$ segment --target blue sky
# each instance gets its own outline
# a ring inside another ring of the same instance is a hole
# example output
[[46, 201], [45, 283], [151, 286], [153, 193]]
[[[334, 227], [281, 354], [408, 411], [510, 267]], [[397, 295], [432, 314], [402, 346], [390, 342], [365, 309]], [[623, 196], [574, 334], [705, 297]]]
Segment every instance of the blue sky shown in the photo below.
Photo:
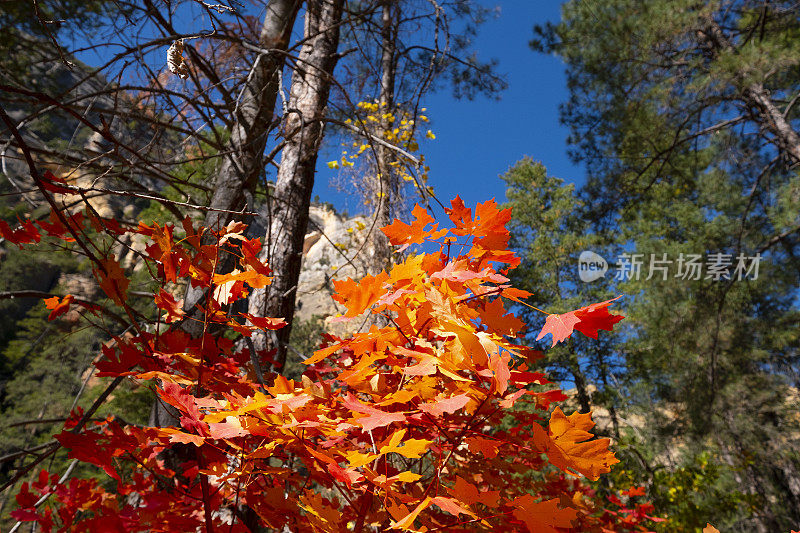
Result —
[[[459, 194], [468, 206], [494, 198], [501, 202], [505, 201], [505, 187], [499, 176], [526, 154], [544, 163], [550, 174], [569, 182], [584, 183], [584, 170], [570, 162], [566, 154], [567, 129], [559, 124], [558, 107], [567, 97], [563, 63], [555, 57], [533, 52], [528, 46], [534, 24], [559, 20], [561, 1], [557, 0], [477, 0], [485, 6], [499, 9], [499, 15], [482, 25], [473, 48], [482, 60], [499, 59], [498, 71], [506, 75], [509, 85], [497, 101], [480, 96], [472, 101], [454, 99], [449, 89], [428, 96], [423, 102], [437, 140], [423, 142], [421, 148], [431, 169], [430, 182], [440, 200], [446, 205]], [[320, 154], [314, 194], [351, 213], [363, 211], [358, 198], [336, 191], [330, 182], [337, 172], [327, 168], [326, 161], [336, 158], [337, 152], [331, 146]], [[189, 33], [207, 27], [205, 15], [190, 3], [184, 16], [176, 18], [176, 29]], [[112, 50], [102, 49], [78, 54], [79, 58], [90, 64], [98, 65], [107, 61]], [[163, 68], [164, 49], [151, 49], [147, 56], [155, 69]]]
[[[515, 162], [526, 155], [544, 163], [549, 173], [570, 182], [584, 183], [584, 170], [570, 161], [566, 153], [567, 129], [559, 124], [558, 107], [567, 97], [564, 67], [559, 59], [532, 51], [528, 46], [534, 24], [560, 20], [560, 2], [553, 0], [509, 0], [496, 2], [486, 1], [485, 6], [500, 6], [500, 17], [487, 21], [481, 28], [474, 45], [481, 59], [495, 58], [499, 59], [499, 71], [507, 75], [509, 86], [497, 102], [480, 96], [473, 101], [454, 99], [447, 89], [423, 100], [437, 140], [423, 143], [422, 150], [431, 168], [430, 182], [440, 200], [446, 205], [459, 194], [468, 206], [494, 197], [500, 202], [505, 201], [505, 187], [499, 176]], [[333, 172], [321, 165], [317, 177], [315, 193], [339, 206], [343, 203], [352, 205], [354, 200], [344, 201], [342, 195], [334, 193], [328, 185]]]

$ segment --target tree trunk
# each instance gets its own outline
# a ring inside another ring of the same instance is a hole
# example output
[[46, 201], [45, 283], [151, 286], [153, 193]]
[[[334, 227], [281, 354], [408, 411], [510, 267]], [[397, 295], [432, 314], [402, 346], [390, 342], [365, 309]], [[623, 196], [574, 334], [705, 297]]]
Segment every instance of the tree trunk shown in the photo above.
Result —
[[285, 127], [286, 144], [283, 150], [272, 201], [270, 218], [261, 259], [267, 261], [274, 274], [272, 284], [265, 289], [254, 290], [250, 295], [248, 312], [255, 315], [285, 318], [289, 324], [276, 332], [277, 339], [270, 339], [265, 332], [257, 332], [252, 339], [256, 351], [265, 350], [277, 341], [275, 361], [282, 365], [285, 361], [295, 304], [296, 293], [302, 258], [303, 243], [307, 229], [309, 209], [318, 151], [324, 132], [323, 120], [333, 77], [334, 68], [338, 59], [339, 28], [343, 7], [343, 0], [312, 0], [307, 2], [304, 34], [305, 40], [293, 75]]
[[[375, 183], [377, 224], [373, 235], [374, 251], [372, 266], [372, 273], [377, 273], [388, 267], [391, 260], [391, 246], [387, 238], [379, 229], [392, 223], [392, 205], [399, 200], [399, 188], [398, 179], [391, 164], [394, 152], [382, 145], [377, 145], [376, 150], [376, 170]], [[381, 116], [393, 111], [394, 105], [396, 69], [396, 41], [398, 8], [394, 0], [383, 0], [381, 17], [381, 73], [379, 103]], [[382, 131], [392, 130], [393, 124], [389, 121], [381, 117], [381, 126]]]
[[[271, 51], [257, 55], [234, 111], [235, 118], [227, 153], [223, 159], [218, 170], [209, 207], [219, 210], [232, 211], [243, 210], [246, 205], [252, 206], [253, 195], [264, 167], [264, 152], [269, 133], [276, 125], [274, 109], [279, 89], [279, 75], [286, 61], [286, 54], [291, 34], [302, 0], [270, 0], [267, 5], [265, 17], [259, 37], [260, 46]], [[227, 225], [234, 217], [232, 213], [212, 210], [207, 213], [204, 223], [204, 227], [217, 228]], [[202, 296], [202, 291], [189, 287], [185, 300], [185, 309], [192, 309]], [[225, 270], [224, 264], [220, 270]]]
[[[263, 154], [268, 134], [274, 126], [274, 108], [279, 88], [279, 71], [285, 65], [285, 54], [300, 5], [302, 0], [270, 0], [267, 6], [265, 17], [259, 37], [259, 45], [273, 52], [260, 54], [256, 59], [239, 98], [227, 154], [221, 163], [218, 171], [210, 204], [211, 208], [232, 211], [242, 210], [252, 198], [260, 174], [263, 168]], [[156, 398], [151, 408], [150, 425], [160, 427], [171, 426], [177, 423], [174, 410]], [[211, 228], [225, 226], [233, 218], [233, 214], [219, 211], [208, 211], [204, 225]], [[191, 314], [203, 295], [203, 290], [188, 286], [183, 308]], [[189, 320], [183, 327], [191, 336], [199, 336], [202, 331], [202, 322]], [[230, 265], [221, 264], [219, 271], [230, 270]], [[233, 257], [228, 254], [221, 254], [225, 257]]]

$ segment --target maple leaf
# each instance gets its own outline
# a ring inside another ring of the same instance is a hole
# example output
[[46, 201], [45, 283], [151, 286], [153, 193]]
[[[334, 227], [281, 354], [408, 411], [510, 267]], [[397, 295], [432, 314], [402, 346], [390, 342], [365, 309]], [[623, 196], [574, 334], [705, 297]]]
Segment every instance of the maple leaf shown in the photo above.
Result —
[[576, 412], [568, 417], [564, 415], [560, 408], [556, 408], [552, 413], [547, 433], [540, 425], [534, 423], [532, 427], [534, 431], [534, 443], [546, 454], [553, 465], [565, 471], [570, 471], [583, 475], [592, 480], [597, 480], [601, 474], [610, 472], [610, 466], [619, 462], [609, 448], [610, 438], [588, 440], [595, 436], [588, 431], [596, 424], [591, 420], [591, 413], [584, 414]]
[[470, 399], [469, 395], [465, 394], [455, 396], [446, 398], [437, 398], [433, 403], [423, 403], [418, 406], [420, 410], [438, 418], [446, 413], [453, 413], [467, 405], [469, 403]]
[[487, 326], [489, 330], [499, 335], [513, 336], [526, 324], [512, 313], [507, 314], [500, 297], [493, 300], [485, 303], [483, 309], [479, 311], [481, 322]]
[[48, 170], [44, 172], [41, 178], [40, 183], [43, 188], [48, 191], [63, 194], [70, 194], [74, 192], [72, 189], [62, 186], [65, 185], [69, 186], [68, 182], [62, 178], [57, 177], [50, 171]]
[[380, 229], [389, 239], [391, 245], [401, 245], [400, 251], [402, 252], [412, 244], [420, 244], [424, 243], [426, 239], [438, 239], [446, 234], [448, 230], [438, 230], [438, 224], [434, 224], [429, 231], [425, 229], [427, 225], [433, 223], [435, 220], [426, 210], [417, 204], [412, 211], [412, 215], [414, 219], [411, 224], [407, 224], [397, 219], [391, 224]]
[[622, 296], [607, 301], [586, 306], [574, 311], [575, 315], [580, 321], [575, 327], [576, 330], [589, 337], [597, 340], [598, 330], [601, 329], [608, 331], [612, 331], [614, 325], [623, 319], [624, 315], [613, 315], [608, 312], [608, 306]]
[[392, 453], [397, 453], [411, 459], [417, 459], [427, 452], [428, 447], [434, 441], [421, 439], [412, 439], [402, 440], [406, 433], [406, 429], [401, 429], [394, 432], [386, 444], [381, 447], [379, 451], [381, 455]]
[[489, 354], [488, 364], [494, 375], [493, 389], [499, 394], [504, 394], [508, 387], [508, 382], [511, 375], [508, 364], [511, 360], [511, 357], [509, 353], [505, 351], [501, 353]]
[[375, 276], [366, 276], [359, 281], [355, 281], [349, 277], [345, 280], [337, 280], [333, 281], [336, 294], [333, 295], [333, 299], [342, 304], [348, 309], [345, 317], [350, 318], [358, 316], [380, 299], [385, 294], [384, 284], [390, 277], [383, 271]]
[[559, 499], [536, 502], [534, 496], [529, 493], [512, 500], [511, 504], [514, 508], [513, 515], [520, 520], [524, 522], [531, 533], [559, 533], [559, 528], [571, 528], [572, 522], [577, 516], [577, 512], [573, 509], [565, 509], [558, 506]]
[[428, 496], [418, 504], [416, 508], [401, 519], [390, 523], [390, 528], [408, 530], [412, 530], [414, 521], [423, 510], [429, 507], [432, 501], [432, 497]]
[[8, 224], [4, 221], [0, 219], [0, 236], [8, 241], [18, 245], [21, 249], [23, 244], [40, 242], [41, 236], [37, 229], [31, 222], [27, 220], [24, 222], [20, 221], [20, 228], [12, 230]]
[[126, 298], [126, 294], [129, 282], [114, 255], [110, 255], [108, 258], [99, 260], [103, 269], [93, 268], [94, 275], [100, 282], [100, 286], [109, 298], [119, 305], [123, 305]]
[[164, 268], [165, 278], [168, 281], [175, 282], [177, 278], [175, 254], [173, 254], [172, 249], [174, 244], [173, 235], [173, 227], [165, 223], [163, 228], [154, 222], [152, 230], [152, 237], [156, 243], [161, 253], [158, 259]]
[[448, 497], [437, 496], [432, 499], [432, 503], [438, 506], [438, 507], [452, 515], [457, 516], [464, 514], [474, 517], [476, 517], [475, 513], [461, 505], [459, 501]]
[[472, 505], [476, 503], [481, 503], [493, 508], [498, 506], [500, 497], [498, 490], [485, 490], [481, 491], [474, 485], [457, 475], [453, 488], [447, 488], [448, 492], [460, 501], [468, 505]]
[[347, 397], [341, 403], [349, 409], [356, 412], [368, 415], [354, 420], [363, 427], [364, 431], [370, 431], [376, 428], [386, 426], [394, 422], [404, 422], [407, 416], [401, 412], [386, 412], [360, 402], [353, 394], [348, 393]]
[[703, 533], [720, 533], [718, 529], [713, 526], [709, 523], [707, 523], [706, 528], [705, 526], [702, 532]]
[[217, 285], [223, 285], [232, 282], [240, 281], [245, 282], [253, 288], [264, 288], [271, 284], [271, 277], [265, 275], [254, 270], [248, 270], [243, 272], [239, 271], [235, 271], [227, 274], [214, 274], [213, 281]]
[[552, 346], [556, 346], [556, 343], [561, 342], [569, 337], [572, 333], [575, 326], [580, 320], [573, 312], [561, 314], [551, 314], [547, 316], [545, 324], [536, 339], [539, 340], [547, 334], [552, 334]]
[[535, 340], [539, 340], [547, 334], [552, 334], [552, 346], [563, 341], [571, 335], [574, 329], [596, 340], [599, 329], [611, 331], [616, 323], [623, 319], [624, 315], [613, 315], [609, 313], [607, 307], [622, 296], [618, 296], [617, 298], [594, 304], [563, 314], [548, 314], [545, 324]]
[[641, 496], [645, 496], [646, 492], [645, 491], [645, 487], [641, 486], [639, 487], [632, 487], [626, 490], [621, 491], [622, 494], [631, 497]]
[[52, 310], [48, 317], [48, 321], [51, 321], [67, 312], [69, 309], [70, 305], [74, 299], [73, 295], [65, 295], [62, 300], [57, 296], [45, 299], [44, 302], [46, 308]]
[[167, 312], [165, 319], [166, 323], [174, 322], [181, 319], [185, 314], [182, 308], [183, 304], [183, 300], [177, 301], [175, 299], [171, 294], [167, 292], [162, 288], [154, 298], [157, 307]]
[[283, 318], [261, 317], [256, 316], [246, 313], [239, 313], [256, 327], [260, 329], [269, 330], [277, 330], [287, 325], [287, 323]]
[[501, 441], [489, 439], [478, 436], [470, 436], [465, 441], [470, 451], [479, 455], [484, 456], [489, 459], [493, 458], [497, 456], [499, 447], [502, 443]]
[[[113, 455], [109, 454], [105, 446], [103, 446], [103, 436], [95, 433], [88, 432], [79, 434], [75, 434], [69, 431], [64, 431], [53, 436], [65, 448], [69, 449], [68, 458], [75, 459], [95, 465], [101, 468], [111, 477], [119, 481], [121, 479], [112, 462]], [[119, 450], [119, 455], [123, 454], [125, 450]]]

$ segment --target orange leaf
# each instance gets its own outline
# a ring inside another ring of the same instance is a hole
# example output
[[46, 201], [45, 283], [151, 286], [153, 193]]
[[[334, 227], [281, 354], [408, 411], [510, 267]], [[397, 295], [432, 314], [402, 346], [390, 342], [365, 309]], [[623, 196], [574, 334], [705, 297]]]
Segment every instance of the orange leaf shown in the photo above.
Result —
[[167, 292], [162, 288], [154, 298], [157, 307], [167, 312], [165, 319], [165, 323], [171, 323], [181, 319], [184, 315], [184, 312], [182, 308], [183, 304], [183, 300], [177, 301], [175, 299], [171, 294]]
[[100, 286], [112, 301], [121, 306], [126, 299], [126, 294], [129, 283], [129, 281], [125, 276], [123, 271], [116, 260], [114, 255], [110, 255], [108, 259], [101, 259], [102, 269], [94, 269], [95, 277], [100, 280]]
[[573, 509], [565, 509], [558, 506], [558, 499], [536, 502], [534, 496], [526, 494], [515, 499], [510, 504], [514, 507], [513, 515], [518, 519], [524, 522], [531, 533], [558, 533], [557, 528], [570, 528], [573, 520], [577, 517], [577, 512]]
[[591, 418], [591, 414], [574, 413], [567, 418], [558, 406], [551, 415], [549, 429], [547, 433], [537, 424], [533, 425], [535, 444], [548, 455], [550, 462], [555, 466], [563, 470], [581, 474], [592, 480], [597, 480], [601, 474], [610, 472], [610, 466], [619, 462], [609, 449], [610, 439], [605, 438], [590, 440], [593, 436], [588, 430], [595, 425]]
[[708, 525], [704, 528], [702, 533], [720, 533], [718, 529], [713, 526], [709, 523], [706, 524]]
[[398, 218], [391, 224], [382, 228], [381, 229], [393, 245], [402, 245], [400, 251], [402, 251], [412, 244], [423, 244], [427, 238], [436, 239], [445, 235], [448, 230], [441, 230], [437, 231], [439, 225], [434, 223], [430, 230], [425, 229], [427, 225], [434, 222], [434, 218], [423, 208], [416, 204], [412, 212], [414, 219], [410, 225], [402, 222]]
[[477, 516], [470, 510], [461, 505], [460, 502], [452, 498], [437, 496], [432, 499], [432, 503], [436, 505], [443, 510], [455, 516], [459, 516], [459, 514], [465, 514], [473, 517]]
[[344, 317], [351, 318], [359, 315], [381, 298], [386, 291], [383, 286], [388, 278], [388, 274], [383, 271], [376, 276], [366, 276], [359, 281], [355, 281], [350, 278], [343, 280], [337, 280], [333, 282], [337, 294], [333, 294], [333, 299], [342, 304], [348, 309]]
[[496, 457], [498, 453], [498, 450], [502, 442], [485, 438], [478, 436], [471, 436], [466, 439], [466, 443], [470, 451], [490, 459]]
[[447, 489], [449, 493], [456, 497], [460, 501], [468, 505], [476, 503], [482, 503], [490, 507], [496, 507], [499, 503], [499, 490], [488, 490], [480, 491], [475, 486], [459, 476], [456, 476], [456, 480], [453, 487]]
[[430, 506], [432, 499], [429, 495], [410, 513], [400, 520], [390, 523], [390, 528], [406, 530], [412, 530], [414, 521], [423, 510]]
[[63, 299], [59, 299], [57, 296], [45, 299], [44, 302], [46, 308], [52, 310], [47, 319], [51, 321], [67, 312], [74, 298], [73, 295], [66, 295]]
[[430, 403], [423, 403], [418, 406], [420, 410], [433, 416], [439, 417], [446, 413], [453, 413], [459, 409], [464, 408], [471, 398], [466, 394], [456, 396], [442, 399], [438, 399], [434, 402]]
[[271, 283], [271, 278], [254, 270], [249, 270], [242, 272], [236, 271], [226, 274], [214, 274], [213, 281], [215, 285], [222, 285], [226, 283], [238, 281], [245, 282], [253, 288], [263, 288], [267, 286]]

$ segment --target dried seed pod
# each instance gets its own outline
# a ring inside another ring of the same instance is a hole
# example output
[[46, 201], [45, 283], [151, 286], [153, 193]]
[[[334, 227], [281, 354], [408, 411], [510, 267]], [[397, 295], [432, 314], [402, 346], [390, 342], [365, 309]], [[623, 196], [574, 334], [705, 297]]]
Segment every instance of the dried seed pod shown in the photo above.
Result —
[[188, 66], [182, 54], [183, 54], [184, 45], [182, 39], [173, 42], [167, 52], [167, 65], [170, 71], [183, 79], [188, 78]]

